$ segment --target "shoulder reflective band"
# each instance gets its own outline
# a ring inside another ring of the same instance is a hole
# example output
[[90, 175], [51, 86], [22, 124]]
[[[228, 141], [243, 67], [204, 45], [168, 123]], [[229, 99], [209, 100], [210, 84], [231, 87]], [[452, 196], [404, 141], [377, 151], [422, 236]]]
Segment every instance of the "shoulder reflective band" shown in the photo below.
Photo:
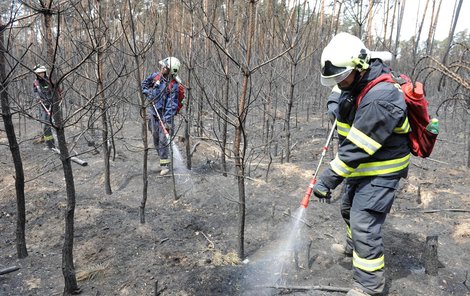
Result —
[[347, 139], [363, 150], [370, 155], [373, 155], [376, 151], [382, 147], [382, 145], [371, 138], [353, 126], [352, 126], [350, 131], [348, 135], [347, 134]]
[[384, 255], [380, 256], [379, 258], [371, 259], [366, 259], [359, 257], [355, 251], [353, 251], [353, 266], [359, 269], [369, 272], [373, 272], [381, 269], [384, 268]]
[[351, 128], [351, 126], [349, 124], [338, 121], [337, 122], [337, 130], [338, 134], [344, 136], [346, 138]]
[[408, 117], [405, 117], [405, 119], [403, 123], [400, 127], [396, 127], [393, 131], [394, 133], [401, 134], [405, 134], [409, 132], [410, 132], [410, 125], [408, 119]]

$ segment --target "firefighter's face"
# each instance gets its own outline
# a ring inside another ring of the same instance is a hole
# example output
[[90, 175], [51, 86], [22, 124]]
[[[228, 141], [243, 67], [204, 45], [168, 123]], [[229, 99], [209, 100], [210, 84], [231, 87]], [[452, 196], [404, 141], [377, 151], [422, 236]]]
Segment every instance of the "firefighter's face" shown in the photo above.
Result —
[[353, 70], [344, 80], [339, 83], [338, 84], [339, 88], [343, 90], [345, 90], [349, 89], [354, 81], [355, 76], [356, 74], [356, 70]]
[[36, 73], [37, 77], [40, 78], [44, 78], [46, 73], [44, 72], [39, 72], [41, 73]]
[[162, 67], [161, 71], [163, 75], [168, 75], [170, 71], [169, 68], [165, 67]]

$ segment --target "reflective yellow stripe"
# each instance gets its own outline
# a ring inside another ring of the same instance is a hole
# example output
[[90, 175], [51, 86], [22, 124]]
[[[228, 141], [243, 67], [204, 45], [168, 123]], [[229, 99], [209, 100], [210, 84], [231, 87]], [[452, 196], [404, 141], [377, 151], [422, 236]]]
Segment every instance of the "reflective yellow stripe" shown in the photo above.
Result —
[[340, 176], [344, 177], [348, 177], [350, 174], [354, 172], [354, 168], [347, 166], [344, 162], [339, 159], [338, 155], [337, 154], [335, 158], [330, 164], [331, 168], [334, 172]]
[[351, 126], [349, 124], [337, 121], [337, 131], [339, 135], [345, 136], [346, 138], [350, 130]]
[[350, 131], [346, 138], [350, 140], [350, 141], [370, 155], [373, 155], [376, 151], [382, 147], [382, 145], [371, 138], [353, 126], [352, 126]]
[[410, 125], [408, 119], [408, 117], [406, 117], [404, 122], [401, 126], [394, 129], [393, 132], [400, 134], [404, 134], [410, 132]]
[[360, 177], [382, 175], [398, 172], [404, 169], [409, 166], [411, 154], [407, 154], [407, 155], [401, 158], [394, 159], [390, 160], [379, 161], [360, 164], [356, 169], [350, 167], [345, 163], [339, 159], [338, 154], [335, 158], [330, 164], [331, 168], [334, 172], [340, 176], [345, 178], [354, 177]]
[[356, 177], [371, 176], [382, 175], [397, 172], [402, 170], [409, 166], [411, 154], [409, 154], [404, 157], [396, 159], [381, 161], [360, 164], [353, 173], [351, 173], [349, 177]]
[[43, 137], [44, 141], [46, 141], [53, 140], [53, 138], [54, 140], [53, 135], [48, 135], [50, 136], [45, 136]]
[[381, 269], [384, 268], [384, 255], [378, 258], [374, 259], [366, 259], [359, 257], [355, 251], [353, 251], [353, 266], [359, 269], [369, 272], [373, 272]]
[[169, 164], [171, 161], [168, 159], [161, 159], [160, 162], [161, 166], [163, 164], [164, 165], [165, 164]]
[[352, 233], [349, 225], [345, 225], [347, 226], [347, 231], [346, 229], [347, 233], [347, 236], [352, 239]]

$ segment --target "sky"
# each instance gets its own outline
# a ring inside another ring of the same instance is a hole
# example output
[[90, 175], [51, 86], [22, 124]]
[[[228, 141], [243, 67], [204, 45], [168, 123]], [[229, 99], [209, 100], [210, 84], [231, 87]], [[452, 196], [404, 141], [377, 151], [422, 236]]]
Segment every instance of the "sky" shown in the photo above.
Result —
[[[414, 35], [418, 17], [421, 18], [422, 13], [424, 10], [425, 0], [406, 0], [405, 13], [401, 33], [403, 39], [408, 39]], [[436, 29], [435, 39], [440, 40], [447, 38], [449, 31], [452, 18], [455, 0], [442, 0], [441, 10], [439, 15], [438, 22]], [[463, 0], [462, 6], [455, 33], [468, 29], [468, 33], [470, 34], [470, 0]], [[428, 8], [428, 15], [423, 27], [423, 30], [421, 36], [425, 38], [427, 36], [431, 17], [431, 2]], [[418, 27], [421, 20], [420, 18], [418, 21]], [[417, 13], [419, 7], [419, 15]]]
[[[416, 34], [416, 29], [421, 21], [421, 17], [423, 13], [426, 0], [407, 0], [401, 32], [401, 40], [408, 40]], [[435, 39], [440, 40], [444, 40], [448, 35], [452, 18], [454, 8], [456, 0], [442, 0], [442, 2], [439, 16], [435, 35]], [[455, 33], [468, 29], [468, 33], [470, 34], [470, 0], [463, 0], [463, 1]], [[432, 1], [430, 1], [426, 17], [421, 35], [421, 39], [426, 38], [428, 34], [430, 24], [432, 5]], [[383, 15], [383, 9], [376, 12], [378, 17], [374, 18], [375, 25], [377, 26], [376, 33], [379, 34], [383, 34], [383, 18], [380, 17]], [[332, 7], [332, 0], [328, 0], [326, 5], [327, 9]], [[315, 3], [318, 5], [318, 1], [309, 0], [312, 4]], [[300, 0], [289, 0], [295, 2]]]

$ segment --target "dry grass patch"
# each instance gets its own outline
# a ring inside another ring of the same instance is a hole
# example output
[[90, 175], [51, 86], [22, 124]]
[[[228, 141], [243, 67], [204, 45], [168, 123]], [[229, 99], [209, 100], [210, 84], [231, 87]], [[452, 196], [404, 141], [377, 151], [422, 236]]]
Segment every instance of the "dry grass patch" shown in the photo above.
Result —
[[83, 281], [92, 280], [103, 274], [107, 268], [107, 266], [103, 264], [96, 264], [98, 265], [93, 265], [85, 269], [80, 271], [76, 273], [77, 280], [78, 282]]
[[462, 243], [467, 240], [470, 239], [470, 219], [466, 219], [461, 221], [458, 225], [455, 225], [453, 235], [453, 237], [457, 243]]
[[241, 262], [237, 254], [233, 251], [226, 254], [225, 255], [218, 251], [214, 251], [212, 261], [215, 266], [233, 265], [237, 265]]

